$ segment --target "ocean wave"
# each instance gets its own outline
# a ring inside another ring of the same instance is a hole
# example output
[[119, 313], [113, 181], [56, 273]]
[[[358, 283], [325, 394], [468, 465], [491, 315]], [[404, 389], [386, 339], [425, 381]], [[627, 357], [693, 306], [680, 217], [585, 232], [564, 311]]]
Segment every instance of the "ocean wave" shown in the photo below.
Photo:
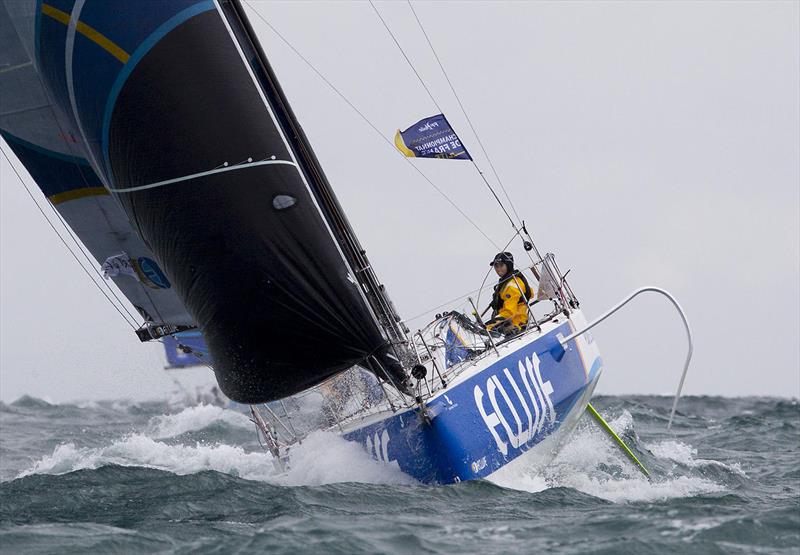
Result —
[[730, 464], [726, 464], [722, 462], [710, 459], [697, 458], [698, 450], [692, 446], [677, 440], [666, 440], [658, 442], [648, 443], [643, 446], [659, 459], [671, 461], [690, 468], [698, 468], [715, 467], [720, 468], [744, 478], [748, 477], [738, 463]]
[[247, 452], [242, 447], [220, 444], [171, 445], [138, 432], [99, 448], [79, 448], [73, 443], [65, 443], [56, 447], [52, 454], [42, 457], [29, 469], [19, 474], [17, 478], [38, 474], [65, 474], [79, 470], [94, 469], [109, 465], [148, 468], [167, 471], [179, 475], [192, 474], [210, 470], [250, 480], [263, 481], [278, 485], [293, 486], [313, 486], [343, 482], [355, 482], [381, 484], [410, 484], [415, 482], [395, 466], [382, 464], [372, 459], [360, 445], [349, 442], [331, 432], [315, 432], [307, 437], [302, 444], [293, 447], [290, 454], [290, 469], [284, 473], [276, 473], [271, 455], [261, 451]]
[[178, 413], [156, 416], [150, 419], [148, 435], [156, 439], [162, 439], [174, 437], [188, 432], [199, 431], [214, 425], [220, 425], [240, 429], [254, 430], [253, 424], [244, 414], [212, 405], [201, 404], [196, 406], [188, 407]]
[[94, 469], [107, 465], [134, 466], [164, 470], [180, 475], [196, 473], [207, 469], [252, 479], [267, 479], [272, 466], [269, 455], [257, 452], [247, 453], [242, 448], [228, 445], [204, 445], [199, 443], [193, 446], [179, 445], [169, 445], [142, 434], [136, 433], [105, 446], [97, 448], [79, 448], [73, 443], [65, 443], [56, 447], [51, 455], [47, 455], [35, 463], [32, 468], [21, 473], [19, 477], [35, 474], [62, 474], [85, 469]]
[[34, 408], [47, 409], [56, 406], [55, 404], [47, 400], [25, 394], [9, 404], [10, 406], [20, 408]]

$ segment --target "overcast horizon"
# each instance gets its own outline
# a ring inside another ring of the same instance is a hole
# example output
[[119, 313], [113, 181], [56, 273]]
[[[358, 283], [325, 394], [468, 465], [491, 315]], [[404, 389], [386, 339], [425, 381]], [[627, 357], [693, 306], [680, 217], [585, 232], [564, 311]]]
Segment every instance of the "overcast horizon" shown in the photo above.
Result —
[[[654, 285], [669, 289], [683, 305], [693, 329], [695, 352], [684, 394], [800, 396], [800, 2], [587, 3], [413, 3], [511, 197], [542, 252], [554, 252], [590, 321], [639, 286]], [[5, 159], [0, 159], [0, 400], [8, 402], [27, 394], [57, 402], [80, 399], [164, 398], [173, 388], [160, 345], [142, 344], [84, 274], [38, 212]], [[254, 13], [249, 18], [356, 232], [402, 316], [409, 318], [478, 287], [496, 250], [306, 66]], [[388, 137], [437, 111], [367, 2], [250, 2], [265, 17]], [[687, 343], [678, 315], [665, 299], [643, 296], [594, 332], [606, 365], [597, 394], [675, 394]], [[492, 174], [406, 3], [377, 2], [377, 6], [485, 174]], [[506, 243], [512, 231], [468, 161], [413, 160], [498, 246]], [[517, 241], [510, 248], [517, 258], [524, 255]], [[427, 323], [422, 319], [411, 322], [412, 330]]]

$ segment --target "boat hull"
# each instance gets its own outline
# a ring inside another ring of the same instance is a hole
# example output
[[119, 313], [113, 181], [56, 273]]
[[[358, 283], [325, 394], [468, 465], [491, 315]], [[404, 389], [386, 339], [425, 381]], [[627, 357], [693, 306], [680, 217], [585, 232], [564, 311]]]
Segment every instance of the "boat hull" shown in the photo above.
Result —
[[464, 371], [450, 384], [427, 402], [424, 411], [419, 407], [373, 417], [372, 421], [355, 424], [353, 429], [344, 429], [343, 437], [361, 443], [375, 459], [394, 465], [421, 482], [445, 484], [486, 477], [526, 454], [537, 452], [535, 459], [545, 462], [557, 453], [560, 441], [542, 441], [549, 437], [553, 440], [566, 437], [584, 411], [602, 370], [602, 360], [594, 340], [587, 334], [569, 342], [564, 351], [558, 350], [559, 340], [586, 324], [582, 314], [576, 310], [570, 319], [553, 325], [547, 332], [540, 335], [528, 334], [505, 344]]

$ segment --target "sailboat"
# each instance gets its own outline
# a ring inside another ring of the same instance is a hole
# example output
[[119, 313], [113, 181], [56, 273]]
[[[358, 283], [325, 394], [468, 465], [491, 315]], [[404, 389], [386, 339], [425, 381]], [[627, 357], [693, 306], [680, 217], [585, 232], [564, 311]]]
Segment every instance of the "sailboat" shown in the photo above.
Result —
[[[116, 3], [101, 0], [0, 0], [0, 89], [0, 134], [53, 207], [54, 216], [79, 243], [73, 255], [89, 263], [88, 272], [143, 342], [160, 341], [213, 367], [218, 386], [229, 399], [247, 406], [280, 471], [290, 459], [291, 447], [313, 428], [328, 428], [363, 446], [376, 459], [396, 466], [421, 482], [445, 484], [486, 477], [521, 458], [539, 457], [543, 465], [552, 457], [586, 410], [604, 367], [590, 329], [630, 299], [590, 324], [552, 254], [541, 255], [523, 224], [515, 228], [531, 263], [526, 269], [538, 285], [525, 329], [506, 335], [487, 330], [476, 302], [438, 314], [427, 326], [412, 334], [398, 313], [353, 230], [238, 0], [169, 0]], [[298, 418], [304, 406], [318, 404], [326, 417], [312, 422]], [[128, 312], [115, 291], [124, 295], [136, 312]]]

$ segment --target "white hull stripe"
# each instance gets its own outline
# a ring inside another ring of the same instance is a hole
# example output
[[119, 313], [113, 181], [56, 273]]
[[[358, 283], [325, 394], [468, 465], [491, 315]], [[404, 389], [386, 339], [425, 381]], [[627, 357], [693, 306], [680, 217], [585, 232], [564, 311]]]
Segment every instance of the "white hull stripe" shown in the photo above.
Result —
[[110, 191], [116, 193], [128, 193], [155, 188], [176, 183], [216, 174], [266, 165], [273, 165], [277, 164], [297, 167], [294, 162], [283, 160], [265, 160], [260, 161], [219, 168], [172, 179], [162, 181], [140, 186], [118, 189], [111, 188]]

